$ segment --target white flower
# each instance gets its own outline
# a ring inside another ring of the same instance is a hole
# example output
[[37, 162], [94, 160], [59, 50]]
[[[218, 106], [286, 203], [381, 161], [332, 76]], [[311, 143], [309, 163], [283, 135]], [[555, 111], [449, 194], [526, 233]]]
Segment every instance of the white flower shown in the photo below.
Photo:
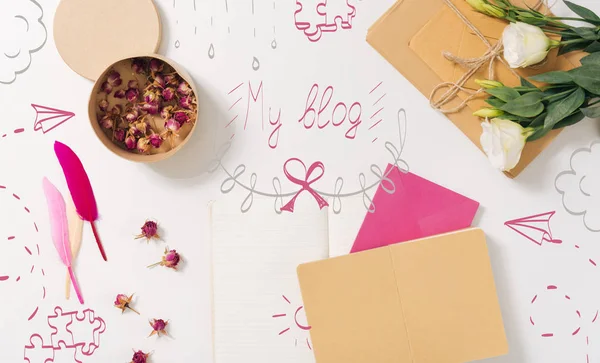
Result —
[[546, 57], [550, 49], [558, 45], [558, 42], [549, 39], [542, 30], [538, 27], [524, 23], [519, 22], [509, 24], [505, 29], [503, 33], [504, 57], [509, 64], [511, 68], [524, 68], [542, 62]]
[[517, 123], [509, 120], [495, 118], [490, 121], [487, 119], [481, 124], [483, 131], [480, 138], [480, 141], [484, 151], [487, 155], [493, 167], [502, 171], [508, 171], [514, 168], [518, 163], [527, 138], [533, 131], [533, 129], [526, 129]]

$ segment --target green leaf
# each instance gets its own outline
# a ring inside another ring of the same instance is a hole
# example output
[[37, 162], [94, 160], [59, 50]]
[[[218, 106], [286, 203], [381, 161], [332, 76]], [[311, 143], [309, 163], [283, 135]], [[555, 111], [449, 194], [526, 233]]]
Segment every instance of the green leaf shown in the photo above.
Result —
[[586, 56], [581, 59], [582, 66], [583, 65], [588, 65], [593, 64], [600, 65], [600, 52], [596, 53], [593, 53]]
[[551, 130], [543, 127], [540, 127], [540, 128], [527, 138], [527, 142], [529, 142], [537, 140], [545, 136]]
[[542, 82], [550, 84], [556, 84], [569, 83], [573, 82], [573, 80], [569, 73], [564, 71], [553, 71], [541, 74], [529, 78], [538, 82]]
[[489, 105], [490, 105], [495, 108], [501, 108], [503, 105], [504, 107], [505, 102], [495, 97], [490, 97], [485, 100]]
[[575, 83], [594, 95], [600, 95], [600, 65], [591, 64], [593, 65], [582, 65], [582, 66], [569, 71], [569, 74], [572, 78]]
[[567, 117], [554, 125], [553, 129], [558, 129], [578, 123], [580, 121], [585, 118], [584, 114], [580, 111], [577, 112]]
[[544, 123], [545, 118], [547, 114], [547, 112], [543, 112], [534, 119], [528, 126], [529, 127], [535, 127], [542, 126]]
[[501, 109], [502, 110], [511, 114], [524, 117], [533, 117], [538, 115], [544, 110], [544, 106], [542, 102], [543, 94], [540, 92], [530, 92], [506, 103]]
[[595, 43], [591, 41], [589, 42], [575, 43], [564, 45], [566, 46], [561, 46], [559, 49], [558, 55], [561, 55], [569, 53], [575, 51], [582, 50], [588, 48]]
[[548, 114], [544, 121], [544, 127], [552, 129], [554, 125], [566, 118], [581, 107], [585, 101], [585, 92], [582, 88], [578, 88], [577, 90], [565, 98], [559, 101], [552, 103], [548, 107]]
[[487, 89], [486, 88], [486, 92], [491, 95], [496, 97], [501, 100], [507, 102], [514, 99], [518, 98], [520, 95], [517, 91], [509, 87], [497, 87], [499, 88]]
[[525, 122], [529, 124], [531, 121], [531, 119], [526, 117], [519, 116], [508, 113], [506, 113], [498, 117], [499, 119], [503, 119], [512, 121], [517, 122]]
[[600, 35], [597, 34], [596, 29], [587, 27], [579, 27], [573, 29], [582, 39], [589, 40], [596, 40], [600, 39]]
[[571, 94], [578, 89], [580, 88], [576, 86], [575, 88], [565, 90], [561, 92], [548, 92], [554, 90], [549, 90], [546, 92], [544, 92], [544, 98], [543, 100], [549, 104], [550, 103], [556, 102], [565, 98]]
[[582, 108], [581, 110], [583, 114], [587, 117], [592, 118], [600, 118], [600, 107], [592, 107], [588, 108]]
[[535, 88], [536, 88], [536, 86], [530, 82], [525, 78], [524, 77], [520, 77], [520, 83], [522, 87]]
[[591, 43], [590, 45], [585, 48], [584, 48], [587, 53], [593, 53], [600, 52], [600, 42], [598, 41]]
[[569, 1], [565, 0], [564, 3], [575, 13], [581, 17], [586, 20], [588, 20], [594, 23], [600, 23], [600, 17], [597, 15], [592, 11], [591, 10], [579, 5], [573, 3]]

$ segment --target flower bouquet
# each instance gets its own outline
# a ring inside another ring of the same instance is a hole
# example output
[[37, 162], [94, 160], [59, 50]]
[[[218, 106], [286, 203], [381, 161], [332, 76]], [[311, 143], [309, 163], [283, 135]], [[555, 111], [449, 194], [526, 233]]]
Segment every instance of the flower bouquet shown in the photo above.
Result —
[[[517, 165], [526, 142], [539, 139], [552, 130], [572, 125], [587, 117], [600, 119], [600, 33], [600, 17], [590, 10], [568, 1], [564, 3], [580, 17], [559, 17], [546, 15], [532, 8], [524, 8], [513, 5], [509, 0], [465, 0], [476, 10], [490, 16], [510, 21], [503, 34], [504, 59], [513, 68], [531, 67], [544, 61], [552, 48], [559, 48], [559, 55], [576, 51], [584, 51], [590, 54], [581, 59], [581, 66], [569, 71], [553, 71], [521, 80], [521, 85], [516, 87], [506, 87], [502, 83], [492, 80], [480, 80], [476, 82], [490, 95], [486, 100], [490, 107], [479, 110], [473, 114], [486, 119], [482, 124], [483, 131], [480, 141], [493, 166], [503, 171], [509, 171]], [[581, 26], [574, 26], [563, 23], [564, 19], [578, 22]], [[561, 40], [551, 39], [547, 34], [560, 36]]]

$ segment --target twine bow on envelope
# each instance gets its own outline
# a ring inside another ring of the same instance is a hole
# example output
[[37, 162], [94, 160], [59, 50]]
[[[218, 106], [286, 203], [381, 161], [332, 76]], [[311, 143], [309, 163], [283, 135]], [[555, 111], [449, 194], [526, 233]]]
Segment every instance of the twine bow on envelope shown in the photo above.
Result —
[[[502, 57], [503, 45], [501, 36], [496, 45], [491, 44], [477, 27], [453, 4], [451, 0], [443, 0], [448, 7], [455, 12], [458, 17], [475, 33], [489, 49], [480, 57], [476, 58], [462, 58], [454, 55], [446, 51], [443, 52], [443, 56], [450, 61], [465, 68], [466, 72], [455, 82], [443, 82], [436, 86], [432, 91], [429, 98], [431, 107], [445, 114], [457, 112], [463, 109], [467, 103], [485, 91], [482, 87], [476, 91], [472, 91], [464, 86], [466, 82], [484, 66], [488, 63], [488, 80], [495, 80], [494, 62], [498, 60], [507, 66], [507, 67], [516, 77], [520, 77], [507, 63]], [[461, 90], [470, 95], [457, 106], [449, 108], [444, 108], [444, 106], [453, 100]], [[449, 89], [438, 98], [435, 97], [438, 91], [445, 88]], [[539, 0], [533, 8], [537, 10], [545, 1]]]

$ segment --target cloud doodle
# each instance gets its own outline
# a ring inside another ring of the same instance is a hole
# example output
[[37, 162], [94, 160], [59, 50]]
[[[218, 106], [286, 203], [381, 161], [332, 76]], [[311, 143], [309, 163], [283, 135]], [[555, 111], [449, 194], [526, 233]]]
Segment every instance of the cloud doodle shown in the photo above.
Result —
[[600, 140], [592, 143], [589, 148], [582, 148], [574, 151], [570, 159], [570, 168], [558, 174], [555, 180], [555, 188], [561, 194], [563, 206], [567, 212], [573, 215], [582, 216], [584, 225], [589, 231], [596, 232], [600, 232], [600, 167]]
[[41, 5], [35, 0], [13, 0], [0, 2], [0, 32], [3, 34], [10, 34], [10, 36], [0, 37], [0, 84], [10, 84], [14, 82], [19, 74], [26, 72], [30, 67], [32, 59], [32, 54], [40, 50], [45, 44], [47, 40], [47, 30], [45, 25], [42, 20], [44, 14]]

